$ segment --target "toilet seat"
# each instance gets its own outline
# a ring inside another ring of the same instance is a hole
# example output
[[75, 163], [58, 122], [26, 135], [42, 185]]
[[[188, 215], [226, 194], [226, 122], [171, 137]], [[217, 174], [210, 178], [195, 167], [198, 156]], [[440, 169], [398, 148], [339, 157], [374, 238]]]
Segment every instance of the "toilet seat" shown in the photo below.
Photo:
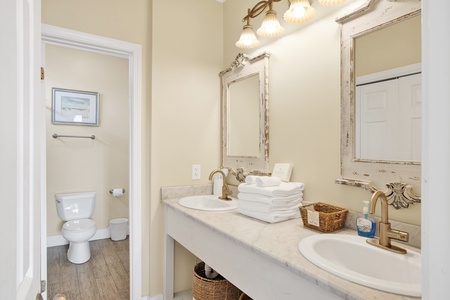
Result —
[[64, 230], [73, 231], [82, 231], [91, 229], [91, 228], [96, 226], [95, 222], [93, 220], [89, 219], [82, 219], [78, 220], [72, 220], [65, 223], [64, 222], [63, 228]]

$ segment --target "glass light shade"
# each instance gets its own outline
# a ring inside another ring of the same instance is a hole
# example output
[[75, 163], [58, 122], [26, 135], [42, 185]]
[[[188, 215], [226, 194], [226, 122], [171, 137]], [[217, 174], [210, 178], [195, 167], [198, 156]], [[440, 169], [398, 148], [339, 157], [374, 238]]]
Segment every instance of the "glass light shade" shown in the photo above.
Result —
[[[289, 23], [299, 23], [299, 20], [304, 16], [305, 12], [305, 8], [304, 1], [300, 0], [292, 0], [289, 8], [285, 13], [283, 16], [284, 20]], [[309, 1], [307, 4], [308, 4], [309, 7]]]
[[324, 6], [333, 6], [342, 4], [347, 1], [345, 0], [318, 0], [319, 4], [323, 5]]
[[240, 39], [236, 43], [235, 45], [239, 48], [245, 49], [254, 48], [260, 45], [260, 42], [258, 41], [251, 25], [246, 25], [243, 27], [243, 31], [241, 34]]
[[316, 15], [316, 11], [313, 7], [309, 5], [310, 6], [305, 7], [305, 12], [303, 16], [301, 18], [297, 19], [295, 23], [302, 23], [307, 22], [314, 18]]
[[276, 15], [276, 12], [273, 10], [269, 10], [264, 18], [263, 22], [261, 26], [257, 31], [258, 36], [269, 37], [273, 37], [278, 36], [284, 33], [284, 29], [280, 24]]

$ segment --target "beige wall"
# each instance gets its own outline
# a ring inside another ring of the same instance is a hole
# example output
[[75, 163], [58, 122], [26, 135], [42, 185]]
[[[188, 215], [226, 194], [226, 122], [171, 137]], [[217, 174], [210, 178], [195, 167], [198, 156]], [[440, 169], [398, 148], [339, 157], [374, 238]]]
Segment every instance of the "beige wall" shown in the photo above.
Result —
[[[109, 189], [119, 187], [128, 191], [128, 131], [129, 127], [128, 106], [128, 61], [121, 58], [46, 44], [45, 49], [45, 57], [46, 79], [45, 84], [47, 116], [46, 120], [47, 162], [47, 236], [61, 235], [61, 227], [63, 223], [57, 215], [54, 194], [71, 192], [92, 191], [97, 192], [95, 212], [92, 218], [96, 223], [97, 229], [107, 228], [110, 219], [122, 217], [128, 217], [128, 192], [121, 198], [114, 198], [109, 193]], [[51, 124], [52, 92], [53, 87], [59, 88], [99, 92], [99, 117], [100, 123], [98, 127]], [[65, 135], [96, 135], [96, 140], [86, 139], [59, 138], [55, 140], [51, 135], [55, 133]]]
[[[162, 245], [163, 224], [162, 219], [162, 205], [158, 202], [161, 186], [169, 186], [207, 183], [209, 173], [220, 166], [220, 83], [218, 74], [222, 68], [222, 31], [222, 4], [216, 1], [208, 0], [173, 1], [159, 0], [153, 2], [153, 15], [152, 74], [153, 78], [152, 99], [152, 149], [151, 164], [153, 188], [151, 214], [152, 219], [150, 241], [152, 245]], [[192, 270], [196, 259], [181, 247], [176, 247], [175, 291], [190, 288]], [[151, 290], [158, 290], [162, 285], [162, 247], [154, 247], [155, 251], [151, 252], [150, 263], [151, 273], [154, 277], [151, 282]], [[201, 180], [191, 181], [191, 164], [201, 164]]]

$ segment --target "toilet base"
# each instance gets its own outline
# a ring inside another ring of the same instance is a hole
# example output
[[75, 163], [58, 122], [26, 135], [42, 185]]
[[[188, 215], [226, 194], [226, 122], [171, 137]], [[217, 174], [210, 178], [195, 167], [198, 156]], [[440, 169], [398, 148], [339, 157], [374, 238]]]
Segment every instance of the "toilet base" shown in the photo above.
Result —
[[82, 242], [70, 242], [69, 247], [67, 254], [67, 257], [69, 261], [75, 264], [81, 264], [87, 262], [90, 258], [91, 255], [89, 241], [86, 241]]

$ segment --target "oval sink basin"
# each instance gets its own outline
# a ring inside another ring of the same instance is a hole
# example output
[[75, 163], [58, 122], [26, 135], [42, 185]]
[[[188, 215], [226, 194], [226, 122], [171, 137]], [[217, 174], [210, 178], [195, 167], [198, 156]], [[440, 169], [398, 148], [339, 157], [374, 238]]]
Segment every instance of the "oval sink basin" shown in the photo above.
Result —
[[191, 196], [182, 198], [177, 202], [182, 206], [193, 209], [208, 211], [221, 211], [232, 210], [237, 208], [236, 200], [227, 201], [219, 199], [218, 200], [218, 196], [210, 195], [199, 195], [195, 196]]
[[367, 244], [365, 238], [357, 236], [337, 234], [318, 234], [306, 238], [299, 242], [298, 246], [301, 253], [311, 262], [317, 266], [333, 274], [350, 281], [369, 287], [388, 292], [409, 296], [421, 297], [421, 254], [414, 251], [408, 250], [407, 254], [398, 254]]

